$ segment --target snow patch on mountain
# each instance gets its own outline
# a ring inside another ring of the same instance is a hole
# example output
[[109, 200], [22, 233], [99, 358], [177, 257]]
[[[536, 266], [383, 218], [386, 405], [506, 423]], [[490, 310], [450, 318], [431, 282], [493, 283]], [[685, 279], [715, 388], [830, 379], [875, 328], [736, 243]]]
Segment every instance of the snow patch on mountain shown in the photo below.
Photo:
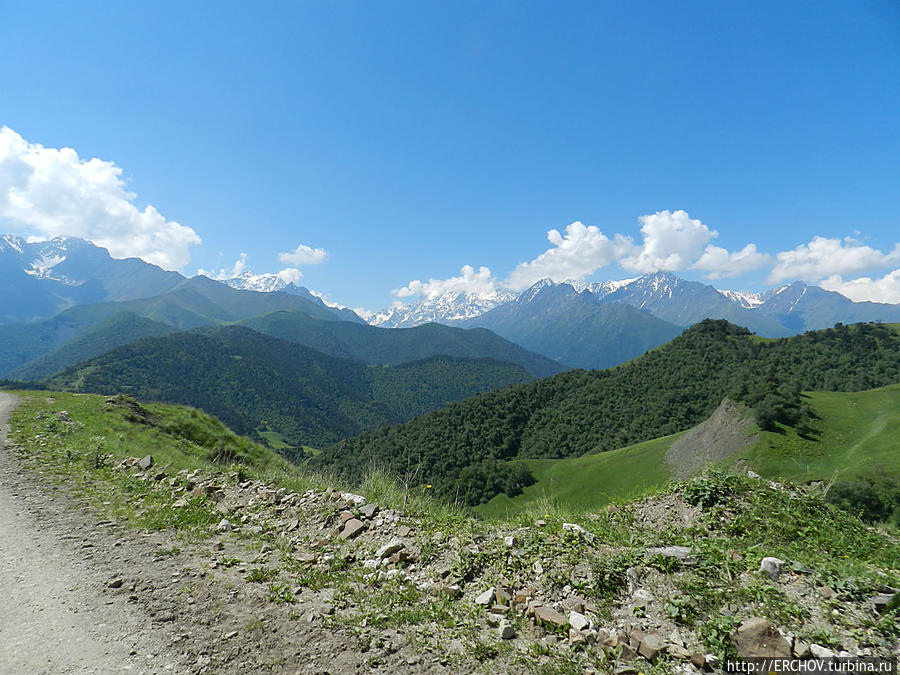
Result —
[[741, 307], [748, 309], [753, 309], [763, 304], [764, 301], [762, 293], [757, 293], [729, 290], [717, 289], [720, 294], [730, 301]]

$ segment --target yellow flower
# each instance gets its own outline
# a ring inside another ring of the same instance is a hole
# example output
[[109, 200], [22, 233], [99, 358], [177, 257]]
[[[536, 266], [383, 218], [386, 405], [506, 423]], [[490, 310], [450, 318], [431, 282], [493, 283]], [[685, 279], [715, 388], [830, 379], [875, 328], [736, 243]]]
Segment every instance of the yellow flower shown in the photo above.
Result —
[[431, 489], [432, 487], [432, 485], [431, 484], [427, 484], [425, 487], [428, 489]]

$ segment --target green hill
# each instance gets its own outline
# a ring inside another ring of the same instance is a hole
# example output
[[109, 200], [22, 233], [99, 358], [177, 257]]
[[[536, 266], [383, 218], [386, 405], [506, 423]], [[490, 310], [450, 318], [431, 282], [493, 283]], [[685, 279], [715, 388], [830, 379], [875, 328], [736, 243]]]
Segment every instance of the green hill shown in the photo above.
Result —
[[242, 321], [241, 325], [277, 338], [297, 343], [336, 357], [353, 359], [369, 364], [395, 365], [425, 359], [438, 354], [462, 358], [490, 358], [520, 365], [537, 378], [554, 375], [564, 370], [563, 366], [537, 353], [530, 352], [486, 329], [463, 329], [432, 323], [410, 328], [387, 329], [362, 324], [321, 320], [299, 312], [280, 311]]
[[129, 312], [120, 312], [87, 329], [76, 337], [64, 343], [52, 351], [31, 361], [11, 375], [22, 381], [37, 381], [48, 377], [75, 363], [97, 356], [138, 339], [166, 335], [177, 331], [172, 326], [141, 317]]
[[[767, 478], [800, 482], [825, 481], [841, 486], [887, 481], [900, 486], [900, 384], [861, 392], [808, 392], [808, 403], [816, 415], [811, 435], [799, 435], [796, 429], [779, 425], [776, 431], [761, 431], [755, 426], [744, 433], [750, 444], [717, 462], [720, 467], [745, 466]], [[574, 509], [596, 509], [614, 501], [622, 501], [663, 486], [675, 477], [666, 460], [668, 451], [684, 433], [680, 433], [607, 452], [557, 460], [522, 460], [537, 481], [519, 496], [511, 498], [501, 494], [476, 509], [487, 518], [506, 517], [545, 501]]]
[[50, 380], [53, 387], [106, 394], [127, 394], [142, 400], [155, 400], [194, 406], [219, 418], [237, 432], [259, 438], [271, 431], [291, 447], [319, 446], [387, 424], [394, 424], [478, 392], [528, 381], [532, 377], [520, 366], [491, 360], [466, 360], [440, 356], [399, 367], [367, 366], [355, 361], [334, 358], [302, 346], [266, 336], [240, 326], [208, 328], [139, 340], [67, 369]]
[[[351, 476], [359, 475], [373, 458], [394, 471], [411, 464], [427, 467], [432, 474], [424, 479], [449, 500], [460, 494], [472, 494], [473, 505], [506, 491], [498, 486], [510, 484], [514, 493], [529, 482], [521, 471], [503, 463], [515, 459], [578, 457], [592, 451], [607, 451], [686, 430], [707, 418], [731, 390], [756, 391], [758, 386], [771, 386], [773, 396], [792, 390], [864, 390], [900, 381], [900, 336], [890, 328], [876, 324], [845, 326], [778, 340], [760, 341], [743, 329], [721, 321], [707, 320], [689, 329], [673, 341], [626, 364], [606, 371], [573, 371], [501, 391], [483, 394], [401, 425], [371, 432], [329, 447], [312, 460], [314, 464]], [[766, 399], [753, 403], [779, 418], [779, 402]]]

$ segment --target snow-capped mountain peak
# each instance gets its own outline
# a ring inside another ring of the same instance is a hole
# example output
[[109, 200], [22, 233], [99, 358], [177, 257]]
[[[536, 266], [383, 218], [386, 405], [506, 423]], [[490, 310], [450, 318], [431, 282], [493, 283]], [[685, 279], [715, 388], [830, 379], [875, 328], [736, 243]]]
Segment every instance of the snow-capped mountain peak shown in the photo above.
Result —
[[516, 297], [515, 293], [499, 290], [484, 294], [468, 293], [463, 291], [453, 290], [436, 296], [426, 298], [410, 305], [398, 304], [382, 312], [368, 315], [367, 319], [371, 325], [386, 327], [410, 327], [431, 322], [453, 324], [479, 315], [503, 303], [513, 301]]
[[247, 290], [261, 292], [272, 292], [284, 290], [288, 285], [292, 285], [276, 274], [272, 273], [255, 274], [248, 271], [229, 279], [222, 280], [222, 282], [231, 287], [240, 290]]

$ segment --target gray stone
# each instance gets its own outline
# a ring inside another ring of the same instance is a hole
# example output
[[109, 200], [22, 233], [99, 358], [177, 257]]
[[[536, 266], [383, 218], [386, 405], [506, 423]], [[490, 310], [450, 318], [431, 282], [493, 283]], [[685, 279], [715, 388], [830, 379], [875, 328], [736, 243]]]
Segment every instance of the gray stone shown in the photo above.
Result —
[[366, 504], [359, 509], [361, 515], [367, 519], [372, 519], [377, 513], [379, 509], [378, 504]]
[[493, 587], [492, 587], [479, 594], [475, 599], [475, 603], [481, 605], [485, 606], [489, 606], [493, 604], [494, 595], [495, 591]]
[[814, 658], [821, 659], [828, 658], [832, 658], [836, 657], [836, 653], [830, 649], [820, 645], [814, 643], [809, 646], [810, 651]]
[[498, 627], [503, 619], [502, 615], [490, 612], [486, 616], [486, 621], [488, 625], [494, 627]]
[[515, 540], [514, 536], [510, 535], [504, 538], [504, 543], [507, 548], [513, 548], [515, 545]]
[[569, 614], [568, 619], [569, 625], [577, 631], [580, 631], [590, 627], [590, 623], [589, 619], [585, 615], [573, 610]]
[[153, 459], [151, 455], [147, 455], [138, 462], [138, 466], [143, 470], [147, 470], [153, 466]]
[[900, 593], [879, 593], [873, 599], [875, 608], [880, 612], [883, 612], [900, 606]]
[[795, 657], [800, 659], [804, 659], [809, 657], [811, 653], [809, 643], [796, 639], [794, 642], [793, 648], [792, 650]]
[[662, 637], [656, 634], [651, 633], [646, 635], [641, 639], [638, 650], [640, 654], [650, 661], [654, 661], [665, 647], [665, 642]]
[[570, 628], [568, 634], [568, 638], [570, 646], [575, 647], [582, 646], [586, 644], [586, 636], [579, 631], [574, 629], [575, 628]]
[[664, 547], [653, 547], [647, 548], [645, 552], [649, 556], [659, 556], [675, 560], [681, 564], [687, 565], [692, 564], [697, 561], [692, 554], [692, 548], [683, 546], [668, 546]]
[[233, 528], [229, 520], [224, 518], [218, 523], [216, 530], [221, 533], [224, 532], [231, 532]]
[[536, 620], [540, 622], [558, 627], [563, 627], [567, 625], [567, 618], [559, 612], [548, 606], [541, 605], [534, 608], [534, 615]]
[[736, 649], [738, 657], [770, 657], [789, 658], [791, 654], [791, 646], [772, 623], [765, 619], [758, 617], [752, 617], [744, 620], [741, 624], [732, 634], [732, 640]]
[[786, 564], [783, 560], [773, 557], [766, 557], [761, 560], [760, 564], [759, 571], [764, 573], [774, 581], [777, 580], [784, 570]]
[[354, 538], [363, 532], [366, 528], [365, 523], [355, 518], [353, 518], [345, 523], [344, 527], [340, 534], [341, 538], [349, 540]]
[[516, 632], [512, 625], [508, 621], [502, 620], [499, 626], [498, 632], [501, 639], [506, 640], [512, 639], [516, 637]]
[[398, 540], [393, 540], [378, 549], [376, 553], [376, 558], [381, 559], [387, 558], [400, 551], [405, 548], [404, 544]]
[[346, 502], [351, 503], [357, 506], [364, 505], [367, 501], [365, 497], [357, 495], [350, 493], [339, 493], [341, 499], [342, 499]]

